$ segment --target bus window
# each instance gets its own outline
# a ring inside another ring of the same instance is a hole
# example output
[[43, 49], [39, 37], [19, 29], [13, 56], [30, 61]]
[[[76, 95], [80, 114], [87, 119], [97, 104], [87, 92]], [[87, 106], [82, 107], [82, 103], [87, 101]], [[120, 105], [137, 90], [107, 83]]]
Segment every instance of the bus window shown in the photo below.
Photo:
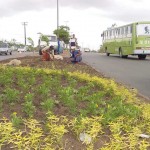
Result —
[[127, 35], [129, 37], [131, 37], [132, 33], [132, 26], [127, 26], [128, 30]]
[[117, 38], [118, 36], [118, 29], [115, 29], [115, 34]]
[[108, 32], [106, 30], [106, 39], [108, 39]]
[[121, 34], [123, 37], [124, 32], [124, 28], [121, 28]]
[[131, 34], [132, 32], [132, 27], [130, 26], [128, 26], [128, 34]]
[[112, 30], [110, 30], [110, 40], [112, 37]]
[[118, 38], [120, 35], [120, 29], [118, 29]]
[[112, 38], [116, 37], [115, 36], [115, 30], [112, 30]]
[[125, 29], [125, 35], [129, 34], [128, 33], [128, 26], [126, 26]]
[[118, 33], [119, 38], [122, 37], [122, 28], [119, 28]]
[[110, 39], [110, 31], [108, 31], [108, 39]]

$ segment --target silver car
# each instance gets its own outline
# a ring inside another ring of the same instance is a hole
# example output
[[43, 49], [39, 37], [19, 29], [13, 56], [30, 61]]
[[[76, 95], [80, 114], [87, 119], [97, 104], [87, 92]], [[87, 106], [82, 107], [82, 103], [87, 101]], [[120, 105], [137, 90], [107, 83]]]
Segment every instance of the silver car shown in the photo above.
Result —
[[9, 54], [12, 55], [12, 49], [10, 48], [9, 47], [7, 43], [2, 43], [4, 42], [0, 43], [0, 54], [7, 54], [5, 55]]

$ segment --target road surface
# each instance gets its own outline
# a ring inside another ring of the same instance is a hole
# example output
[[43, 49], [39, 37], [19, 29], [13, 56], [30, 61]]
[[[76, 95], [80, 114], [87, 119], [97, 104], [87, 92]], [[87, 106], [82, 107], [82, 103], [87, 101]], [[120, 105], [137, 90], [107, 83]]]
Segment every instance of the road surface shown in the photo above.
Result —
[[[10, 54], [6, 55], [2, 54], [4, 55], [0, 55], [0, 61], [11, 58], [15, 58], [29, 56], [33, 56], [33, 52], [20, 52], [22, 53], [18, 52], [14, 51], [16, 52], [12, 52], [12, 55], [8, 55]], [[35, 55], [38, 55], [37, 51]]]
[[139, 92], [141, 94], [150, 99], [150, 57], [146, 57], [148, 58], [145, 60], [140, 60], [136, 57], [138, 56], [129, 56], [129, 58], [125, 59], [118, 57], [120, 56], [114, 55], [106, 56], [105, 54], [93, 53], [85, 53], [84, 51], [83, 56], [83, 62], [87, 62], [86, 63], [94, 68], [98, 71], [104, 73], [105, 76], [113, 78], [116, 81], [120, 83], [122, 83], [132, 88], [136, 88]]

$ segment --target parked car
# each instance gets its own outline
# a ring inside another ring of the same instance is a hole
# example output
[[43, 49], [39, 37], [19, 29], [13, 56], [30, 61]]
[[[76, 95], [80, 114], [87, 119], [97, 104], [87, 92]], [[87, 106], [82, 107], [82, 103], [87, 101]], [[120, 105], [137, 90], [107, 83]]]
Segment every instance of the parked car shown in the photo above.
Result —
[[28, 48], [25, 46], [23, 47], [19, 47], [17, 51], [20, 52], [26, 52]]
[[0, 54], [5, 54], [6, 56], [9, 52], [10, 55], [12, 55], [12, 50], [7, 43], [0, 42]]

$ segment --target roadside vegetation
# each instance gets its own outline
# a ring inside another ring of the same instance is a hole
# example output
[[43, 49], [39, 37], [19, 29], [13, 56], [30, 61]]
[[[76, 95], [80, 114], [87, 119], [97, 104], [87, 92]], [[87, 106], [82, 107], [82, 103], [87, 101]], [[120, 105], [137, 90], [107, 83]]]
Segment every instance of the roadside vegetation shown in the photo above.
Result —
[[116, 83], [113, 80], [105, 78], [93, 69], [83, 63], [74, 65], [69, 63], [68, 59], [66, 58], [62, 61], [55, 60], [52, 62], [42, 62], [39, 57], [27, 57], [25, 58], [20, 58], [22, 62], [22, 66], [18, 67], [6, 66], [2, 64], [6, 62], [1, 62], [0, 69], [0, 140], [0, 149], [5, 150], [10, 149], [29, 150], [27, 149], [44, 150], [54, 150], [58, 149], [73, 150], [146, 150], [150, 149], [150, 138], [141, 137], [141, 135], [150, 135], [150, 104], [141, 101], [137, 96], [136, 90], [130, 89]]

